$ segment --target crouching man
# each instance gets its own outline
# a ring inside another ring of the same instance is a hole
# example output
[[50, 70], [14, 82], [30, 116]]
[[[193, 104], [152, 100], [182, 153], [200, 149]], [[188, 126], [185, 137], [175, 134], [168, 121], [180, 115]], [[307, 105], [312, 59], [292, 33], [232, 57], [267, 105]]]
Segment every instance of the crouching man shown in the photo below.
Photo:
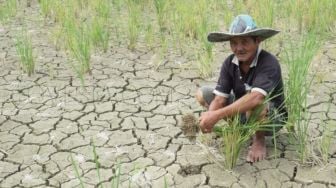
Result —
[[[199, 121], [202, 132], [207, 133], [211, 132], [214, 126], [219, 120], [233, 117], [237, 115], [242, 116], [241, 121], [246, 122], [250, 114], [264, 103], [267, 96], [270, 100], [259, 115], [259, 119], [267, 119], [275, 113], [279, 114], [270, 120], [276, 124], [283, 123], [287, 120], [287, 111], [284, 104], [283, 82], [279, 63], [275, 56], [259, 47], [259, 44], [264, 40], [277, 34], [279, 31], [267, 28], [258, 28], [252, 18], [248, 15], [240, 15], [235, 18], [231, 24], [229, 32], [215, 32], [208, 35], [209, 42], [220, 42], [229, 41], [233, 54], [227, 57], [222, 65], [218, 81], [216, 87], [203, 86], [197, 92], [196, 97], [199, 103], [209, 110], [201, 114]], [[266, 156], [265, 136], [269, 135], [272, 132], [264, 131], [256, 131], [250, 148], [247, 157], [247, 161], [252, 162], [263, 160]]]

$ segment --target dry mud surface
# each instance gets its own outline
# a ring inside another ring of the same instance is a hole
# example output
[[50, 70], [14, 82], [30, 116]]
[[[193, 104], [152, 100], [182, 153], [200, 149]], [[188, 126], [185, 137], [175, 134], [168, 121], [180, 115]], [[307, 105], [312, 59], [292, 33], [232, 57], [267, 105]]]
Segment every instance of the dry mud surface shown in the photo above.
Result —
[[[92, 54], [92, 75], [87, 78], [83, 89], [67, 63], [67, 58], [63, 51], [56, 51], [46, 34], [50, 28], [43, 23], [33, 19], [39, 17], [36, 9], [29, 13], [32, 18], [28, 23], [28, 29], [32, 35], [37, 64], [37, 73], [31, 77], [27, 77], [19, 68], [19, 63], [14, 44], [14, 32], [21, 25], [19, 20], [0, 27], [0, 58], [1, 62], [0, 81], [0, 187], [79, 187], [79, 181], [75, 174], [70, 155], [78, 165], [85, 187], [97, 187], [99, 182], [92, 150], [92, 140], [95, 145], [101, 167], [101, 183], [106, 187], [110, 187], [110, 182], [115, 172], [119, 160], [121, 171], [121, 187], [164, 187], [164, 181], [171, 187], [336, 187], [336, 144], [334, 138], [330, 153], [332, 157], [326, 166], [305, 167], [298, 165], [295, 148], [289, 144], [285, 132], [280, 135], [277, 146], [279, 158], [269, 159], [251, 165], [243, 161], [247, 151], [242, 152], [241, 159], [231, 172], [224, 170], [209, 157], [209, 153], [199, 145], [189, 141], [183, 134], [179, 126], [181, 115], [190, 112], [200, 113], [202, 110], [193, 97], [198, 83], [204, 82], [194, 69], [181, 68], [173, 61], [169, 61], [154, 72], [151, 63], [154, 52], [145, 50], [132, 52], [121, 46], [112, 46], [107, 54]], [[336, 38], [326, 43], [313, 64], [321, 73], [319, 82], [314, 82], [309, 100], [313, 120], [310, 126], [314, 139], [321, 135], [321, 123], [336, 120]], [[274, 154], [273, 144], [269, 139], [268, 155]]]

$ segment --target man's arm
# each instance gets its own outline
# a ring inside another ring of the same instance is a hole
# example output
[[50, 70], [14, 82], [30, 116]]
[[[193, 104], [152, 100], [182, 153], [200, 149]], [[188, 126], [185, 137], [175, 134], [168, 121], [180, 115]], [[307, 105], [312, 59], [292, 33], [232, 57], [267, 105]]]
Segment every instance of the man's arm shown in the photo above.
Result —
[[210, 111], [214, 111], [224, 107], [225, 105], [226, 107], [227, 99], [228, 98], [224, 98], [226, 97], [216, 95], [214, 99], [212, 101], [210, 105], [208, 110]]
[[[210, 108], [208, 112], [203, 112], [200, 118], [200, 126], [202, 130], [202, 132], [211, 132], [212, 129], [215, 124], [221, 119], [231, 117], [238, 114], [247, 112], [248, 111], [252, 110], [263, 103], [265, 96], [259, 92], [255, 91], [252, 92], [247, 94], [242, 97], [233, 103], [223, 108], [220, 108], [211, 112]], [[216, 107], [215, 104], [217, 103], [214, 103], [214, 107]]]
[[255, 109], [258, 106], [262, 104], [265, 98], [265, 96], [261, 93], [257, 91], [252, 91], [252, 92], [245, 95], [233, 103], [224, 108], [216, 110], [216, 113], [219, 119], [231, 117], [237, 114], [244, 113], [251, 110]]

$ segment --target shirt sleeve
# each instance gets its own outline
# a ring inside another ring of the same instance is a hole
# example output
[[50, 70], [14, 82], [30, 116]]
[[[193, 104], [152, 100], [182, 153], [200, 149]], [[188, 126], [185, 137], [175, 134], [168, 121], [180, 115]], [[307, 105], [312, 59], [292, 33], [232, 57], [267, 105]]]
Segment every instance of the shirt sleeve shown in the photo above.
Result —
[[230, 63], [230, 59], [232, 58], [228, 57], [223, 64], [221, 68], [220, 75], [217, 84], [213, 93], [218, 96], [222, 96], [228, 98], [230, 93], [232, 89], [233, 80], [232, 75], [229, 74], [229, 66], [231, 62]]
[[256, 91], [261, 93], [265, 96], [267, 95], [274, 90], [281, 80], [281, 71], [280, 67], [278, 63], [266, 62], [264, 62], [262, 66], [261, 66], [256, 74], [255, 78], [252, 83], [252, 90], [250, 91]]

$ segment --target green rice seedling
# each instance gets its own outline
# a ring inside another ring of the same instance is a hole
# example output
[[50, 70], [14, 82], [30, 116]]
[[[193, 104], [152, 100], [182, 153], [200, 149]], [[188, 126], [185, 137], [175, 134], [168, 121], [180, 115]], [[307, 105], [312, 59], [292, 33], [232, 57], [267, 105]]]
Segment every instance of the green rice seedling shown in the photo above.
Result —
[[80, 23], [78, 24], [76, 20], [71, 13], [71, 8], [69, 12], [68, 10], [62, 22], [62, 31], [64, 32], [65, 46], [69, 53], [76, 61], [70, 60], [69, 61], [71, 67], [75, 72], [77, 76], [81, 81], [82, 85], [84, 84], [84, 73], [91, 73], [90, 67], [91, 45], [90, 31], [86, 23]]
[[207, 38], [208, 28], [211, 28], [211, 26], [209, 22], [208, 21], [206, 16], [203, 16], [201, 22], [199, 25], [197, 32], [198, 38], [200, 42], [201, 47], [200, 51], [198, 55], [198, 68], [201, 75], [205, 77], [210, 75], [212, 68], [213, 58], [213, 54], [212, 50], [213, 48], [213, 44], [209, 42], [208, 42]]
[[167, 188], [168, 188], [168, 184], [166, 178], [166, 176], [164, 176], [164, 186], [162, 187]]
[[120, 12], [122, 7], [122, 3], [121, 2], [123, 1], [119, 0], [112, 0], [112, 4], [114, 4], [114, 8], [115, 6], [118, 12], [119, 14]]
[[73, 169], [74, 169], [76, 177], [79, 181], [80, 183], [80, 187], [83, 188], [84, 188], [84, 184], [81, 178], [81, 176], [79, 172], [79, 168], [77, 164], [73, 158], [72, 154], [70, 154], [70, 157]]
[[168, 1], [164, 0], [154, 0], [154, 3], [156, 11], [158, 23], [161, 33], [164, 30], [166, 17], [166, 12]]
[[184, 33], [180, 31], [182, 31], [183, 30], [182, 21], [181, 17], [179, 16], [177, 12], [174, 12], [172, 16], [173, 18], [173, 28], [171, 32], [172, 32], [173, 37], [173, 41], [176, 52], [177, 51], [181, 54], [179, 55], [183, 55], [185, 50], [184, 46], [185, 42], [183, 41], [186, 41], [186, 37]]
[[51, 15], [52, 5], [53, 0], [40, 0], [39, 2], [40, 8], [42, 15], [46, 18]]
[[31, 38], [28, 35], [27, 30], [24, 34], [22, 31], [22, 34], [18, 36], [17, 35], [15, 46], [16, 46], [16, 50], [20, 58], [20, 63], [23, 70], [25, 72], [30, 76], [34, 73], [35, 67], [35, 62], [33, 56], [33, 50]]
[[121, 165], [120, 160], [118, 160], [117, 167], [116, 166], [115, 176], [112, 178], [111, 183], [111, 187], [114, 188], [118, 188], [120, 184], [121, 169]]
[[206, 54], [203, 53], [205, 52], [198, 52], [197, 57], [197, 65], [198, 71], [201, 77], [205, 78], [206, 77], [210, 76], [212, 68], [212, 62]]
[[234, 15], [238, 15], [243, 13], [247, 13], [247, 7], [245, 5], [245, 0], [236, 0], [231, 2], [232, 4], [232, 10], [234, 13]]
[[270, 0], [259, 0], [256, 2], [255, 3], [261, 6], [259, 6], [254, 7], [251, 11], [253, 16], [256, 20], [258, 24], [259, 23], [258, 25], [266, 27], [273, 27], [273, 25], [275, 17], [274, 13], [275, 5], [274, 1]]
[[335, 23], [334, 19], [336, 18], [334, 11], [336, 7], [335, 3], [334, 1], [326, 0], [322, 2], [317, 0], [313, 0], [306, 3], [306, 1], [304, 20], [303, 20], [305, 28], [308, 31], [313, 31], [317, 32], [321, 34], [329, 34], [333, 26], [335, 29]]
[[70, 51], [73, 57], [80, 63], [80, 67], [78, 68], [82, 74], [83, 73], [90, 72], [90, 57], [91, 47], [88, 27], [84, 24], [78, 28], [74, 27], [75, 28], [68, 28], [67, 32], [68, 41], [67, 39], [68, 44], [68, 48]]
[[[325, 164], [327, 164], [329, 160], [329, 153], [333, 137], [333, 133], [331, 127], [334, 127], [336, 124], [336, 122], [334, 121], [329, 122], [325, 123], [323, 127], [322, 134], [318, 144], [319, 149], [321, 156], [322, 162]], [[330, 110], [330, 105], [329, 108]], [[328, 109], [327, 111], [329, 111]]]
[[148, 23], [145, 30], [146, 34], [145, 32], [145, 41], [148, 47], [148, 48], [152, 49], [153, 48], [154, 38], [154, 29], [151, 23]]
[[75, 3], [77, 4], [78, 8], [83, 9], [87, 7], [88, 7], [89, 1], [90, 0], [77, 0]]
[[61, 48], [65, 48], [65, 42], [64, 44], [65, 38], [64, 29], [60, 26], [57, 25], [51, 32], [50, 36], [53, 44], [58, 52]]
[[0, 21], [3, 22], [7, 21], [9, 18], [15, 16], [17, 11], [17, 0], [6, 0], [4, 4], [0, 6]]
[[54, 21], [59, 24], [62, 25], [63, 20], [65, 20], [67, 16], [73, 13], [73, 9], [69, 2], [69, 1], [64, 2], [65, 4], [65, 5], [60, 1], [54, 1], [53, 11]]
[[134, 50], [136, 45], [136, 42], [139, 36], [140, 32], [140, 10], [138, 4], [136, 0], [126, 0], [127, 7], [128, 13], [128, 37], [129, 41], [128, 48], [132, 50]]
[[110, 35], [108, 28], [105, 21], [101, 18], [96, 17], [92, 22], [91, 28], [91, 32], [92, 44], [95, 46], [102, 48], [104, 52], [107, 52], [108, 48], [109, 41]]
[[[96, 147], [94, 143], [93, 144], [93, 140], [91, 140], [91, 143], [93, 147], [93, 155], [96, 168], [98, 178], [99, 182], [97, 183], [101, 183], [101, 179], [100, 168], [100, 164], [98, 160], [98, 156], [96, 151]], [[103, 188], [103, 185], [99, 186]]]
[[160, 48], [157, 48], [155, 51], [156, 54], [153, 56], [152, 63], [154, 66], [153, 68], [156, 70], [158, 70], [160, 66], [164, 64], [166, 61], [166, 57], [168, 50], [168, 43], [166, 38], [162, 35], [160, 35]]
[[298, 141], [298, 150], [300, 157], [301, 162], [305, 162], [307, 158], [307, 141], [309, 136], [307, 133], [309, 121], [309, 115], [306, 109], [307, 105], [307, 97], [311, 84], [312, 80], [308, 78], [308, 72], [312, 58], [316, 53], [320, 46], [320, 42], [321, 42], [315, 33], [308, 33], [302, 37], [298, 43], [295, 43], [295, 45], [291, 44], [290, 48], [286, 52], [286, 56], [284, 60], [287, 66], [288, 73], [286, 83], [285, 85], [286, 103], [288, 110], [288, 126], [290, 131], [295, 129], [295, 136]]
[[96, 4], [94, 5], [95, 9], [96, 14], [97, 12], [98, 17], [103, 18], [106, 23], [109, 18], [111, 13], [111, 2], [108, 0], [98, 0], [96, 1], [92, 1]]

